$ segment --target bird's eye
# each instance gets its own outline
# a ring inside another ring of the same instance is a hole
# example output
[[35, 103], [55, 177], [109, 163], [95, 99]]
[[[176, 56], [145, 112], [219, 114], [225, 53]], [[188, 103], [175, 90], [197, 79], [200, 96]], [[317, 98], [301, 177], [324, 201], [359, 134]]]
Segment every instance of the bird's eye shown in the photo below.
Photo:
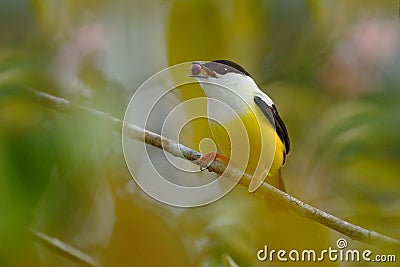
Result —
[[228, 70], [227, 68], [222, 68], [221, 74], [225, 74], [229, 71]]

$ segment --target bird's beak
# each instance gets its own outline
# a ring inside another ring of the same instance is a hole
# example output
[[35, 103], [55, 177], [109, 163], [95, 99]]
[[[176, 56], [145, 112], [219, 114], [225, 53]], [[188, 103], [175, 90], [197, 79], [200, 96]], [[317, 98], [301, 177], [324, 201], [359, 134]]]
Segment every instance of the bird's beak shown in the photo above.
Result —
[[193, 62], [190, 68], [190, 74], [187, 76], [191, 77], [200, 78], [206, 79], [210, 77], [217, 78], [217, 76], [216, 72], [206, 67], [204, 63], [194, 62]]

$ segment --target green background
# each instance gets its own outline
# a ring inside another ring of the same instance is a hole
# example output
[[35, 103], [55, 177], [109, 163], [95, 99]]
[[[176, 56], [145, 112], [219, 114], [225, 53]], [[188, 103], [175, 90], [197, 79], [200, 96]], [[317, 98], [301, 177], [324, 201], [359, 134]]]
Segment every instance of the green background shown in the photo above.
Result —
[[[289, 193], [321, 209], [358, 225], [400, 239], [400, 104], [400, 33], [397, 1], [298, 0], [237, 1], [129, 1], [125, 0], [107, 1], [3, 0], [0, 4], [0, 266], [80, 266], [70, 260], [30, 240], [26, 233], [28, 227], [60, 239], [90, 255], [106, 266], [222, 266], [224, 255], [228, 255], [240, 266], [267, 265], [256, 261], [256, 252], [267, 244], [271, 249], [317, 249], [336, 248], [338, 233], [291, 213], [274, 216], [267, 212], [261, 195], [249, 195], [244, 187], [237, 188], [220, 201], [204, 207], [192, 209], [171, 208], [153, 200], [140, 191], [130, 176], [123, 158], [120, 134], [85, 116], [63, 114], [39, 105], [26, 96], [24, 89], [30, 87], [51, 93], [122, 118], [130, 97], [139, 85], [156, 72], [173, 64], [196, 60], [229, 59], [239, 63], [249, 71], [260, 86], [276, 103], [289, 131], [292, 147], [283, 172]], [[386, 248], [370, 246], [348, 239], [350, 249], [370, 249], [375, 253], [390, 253]], [[340, 266], [385, 266], [381, 263], [348, 263]], [[338, 262], [320, 262], [303, 266], [339, 266]], [[272, 266], [302, 266], [302, 263], [282, 263], [274, 261]]]

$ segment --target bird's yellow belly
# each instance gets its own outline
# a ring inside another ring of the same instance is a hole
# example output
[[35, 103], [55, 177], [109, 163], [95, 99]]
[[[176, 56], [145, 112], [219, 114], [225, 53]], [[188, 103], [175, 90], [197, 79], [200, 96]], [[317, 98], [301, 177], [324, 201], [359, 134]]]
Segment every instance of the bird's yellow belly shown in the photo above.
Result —
[[252, 175], [261, 171], [269, 169], [268, 176], [273, 176], [277, 174], [283, 163], [284, 157], [284, 146], [275, 130], [262, 112], [255, 107], [253, 113], [249, 112], [229, 121], [218, 124], [211, 122], [210, 125], [216, 144], [222, 153], [231, 159], [234, 166]]

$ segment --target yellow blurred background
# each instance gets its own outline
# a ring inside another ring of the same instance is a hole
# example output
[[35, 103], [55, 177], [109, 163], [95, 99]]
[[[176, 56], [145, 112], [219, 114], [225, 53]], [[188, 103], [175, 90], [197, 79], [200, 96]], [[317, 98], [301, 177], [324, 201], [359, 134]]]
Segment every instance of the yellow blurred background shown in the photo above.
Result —
[[[228, 255], [240, 266], [377, 266], [383, 263], [331, 262], [258, 262], [257, 251], [267, 245], [272, 249], [311, 249], [320, 250], [335, 246], [339, 233], [290, 212], [273, 216], [265, 209], [264, 199], [240, 186], [219, 201], [203, 207], [186, 209], [169, 207], [154, 200], [141, 191], [132, 179], [124, 162], [120, 134], [86, 116], [66, 115], [39, 105], [26, 96], [23, 89], [31, 87], [104, 111], [121, 119], [130, 98], [140, 85], [153, 74], [171, 65], [196, 60], [230, 59], [244, 66], [259, 85], [276, 103], [289, 131], [292, 147], [283, 172], [289, 193], [321, 209], [358, 225], [400, 239], [400, 223], [400, 33], [397, 1], [328, 1], [307, 0], [193, 1], [183, 0], [133, 1], [123, 0], [109, 1], [1, 0], [0, 9], [0, 266], [81, 266], [76, 263], [30, 240], [24, 229], [32, 228], [56, 238], [86, 253], [106, 266], [224, 266], [223, 255]], [[385, 253], [385, 248], [368, 245], [348, 239], [350, 249], [370, 249], [375, 253]], [[197, 149], [198, 141], [210, 133], [206, 131], [184, 137], [185, 144]], [[202, 94], [198, 89], [179, 94], [182, 101]]]

